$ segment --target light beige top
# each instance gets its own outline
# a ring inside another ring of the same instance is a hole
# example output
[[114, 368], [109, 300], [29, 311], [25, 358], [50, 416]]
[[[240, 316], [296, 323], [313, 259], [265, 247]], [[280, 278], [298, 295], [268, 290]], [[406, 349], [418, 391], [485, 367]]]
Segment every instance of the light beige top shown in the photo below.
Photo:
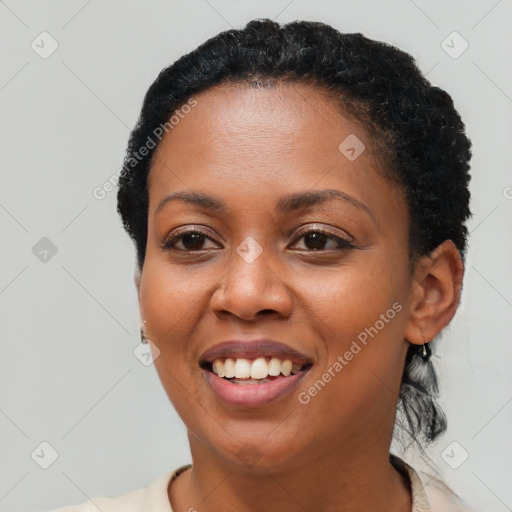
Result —
[[[57, 509], [50, 512], [98, 512], [99, 509], [103, 512], [173, 512], [169, 502], [167, 490], [171, 481], [191, 466], [185, 465], [170, 473], [164, 474], [145, 488], [135, 490], [114, 498], [104, 497], [95, 497], [82, 504]], [[443, 490], [441, 486], [437, 486], [430, 480], [423, 483], [416, 471], [401, 459], [393, 455], [391, 459], [393, 464], [409, 481], [413, 500], [411, 512], [466, 512], [472, 510], [464, 507], [463, 503]]]

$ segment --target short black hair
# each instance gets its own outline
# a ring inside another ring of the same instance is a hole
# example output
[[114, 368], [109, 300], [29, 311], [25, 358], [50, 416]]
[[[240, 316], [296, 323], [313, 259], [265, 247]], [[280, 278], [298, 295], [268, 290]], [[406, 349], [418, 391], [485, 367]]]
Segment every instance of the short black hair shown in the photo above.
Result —
[[[465, 127], [449, 94], [428, 81], [420, 71], [411, 55], [391, 45], [370, 39], [359, 33], [342, 33], [323, 22], [297, 21], [282, 25], [269, 19], [254, 19], [241, 30], [227, 30], [211, 38], [161, 71], [146, 93], [139, 119], [130, 136], [119, 181], [118, 208], [125, 229], [135, 243], [139, 270], [143, 269], [147, 239], [148, 211], [148, 177], [158, 142], [154, 141], [158, 128], [166, 125], [177, 110], [181, 108], [195, 95], [222, 84], [281, 83], [299, 83], [318, 86], [337, 99], [342, 110], [355, 118], [366, 128], [385, 167], [387, 177], [399, 184], [404, 190], [410, 216], [409, 247], [411, 261], [429, 253], [445, 240], [452, 240], [464, 260], [468, 233], [465, 223], [471, 214], [469, 207], [469, 161], [471, 157], [471, 143], [465, 134]], [[418, 356], [418, 347], [411, 344], [406, 358], [399, 403], [405, 421], [402, 426], [417, 441], [421, 436], [428, 444], [447, 429], [446, 417], [436, 402], [437, 383], [431, 360], [426, 363]], [[141, 157], [140, 148], [148, 148]], [[427, 364], [428, 371], [421, 370]]]

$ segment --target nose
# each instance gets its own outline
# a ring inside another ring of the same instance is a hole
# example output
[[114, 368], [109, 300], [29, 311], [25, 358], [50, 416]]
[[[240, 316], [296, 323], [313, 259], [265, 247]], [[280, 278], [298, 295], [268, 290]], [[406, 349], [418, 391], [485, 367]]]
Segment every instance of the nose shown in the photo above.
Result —
[[291, 314], [292, 300], [288, 286], [284, 282], [284, 277], [279, 271], [277, 265], [271, 265], [270, 257], [265, 250], [254, 261], [246, 260], [234, 252], [230, 262], [228, 271], [221, 280], [218, 287], [212, 295], [211, 300], [211, 308], [218, 317], [233, 315], [244, 320], [253, 320], [259, 315], [274, 313], [281, 317], [287, 317]]

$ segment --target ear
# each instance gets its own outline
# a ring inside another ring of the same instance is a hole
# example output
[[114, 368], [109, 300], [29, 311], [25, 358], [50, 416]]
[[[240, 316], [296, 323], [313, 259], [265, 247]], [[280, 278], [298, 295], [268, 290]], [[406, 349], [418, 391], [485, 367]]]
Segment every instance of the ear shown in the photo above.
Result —
[[430, 341], [451, 321], [459, 305], [464, 270], [461, 257], [455, 245], [450, 239], [441, 244], [431, 253], [421, 258], [417, 263], [414, 270], [412, 297], [410, 303], [409, 320], [404, 334], [405, 339], [411, 343], [419, 345]]

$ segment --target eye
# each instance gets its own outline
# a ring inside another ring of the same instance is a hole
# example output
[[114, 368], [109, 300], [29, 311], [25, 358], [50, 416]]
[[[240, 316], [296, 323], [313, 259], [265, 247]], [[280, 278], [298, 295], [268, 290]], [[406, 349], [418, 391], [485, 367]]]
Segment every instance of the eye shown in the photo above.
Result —
[[[341, 250], [350, 248], [354, 248], [350, 241], [346, 238], [335, 235], [328, 231], [322, 228], [308, 229], [299, 233], [300, 236], [293, 242], [296, 244], [298, 240], [304, 239], [304, 246], [298, 250], [324, 251], [335, 250]], [[209, 241], [215, 244], [213, 248], [218, 248], [218, 243], [204, 231], [197, 228], [181, 230], [165, 240], [162, 245], [162, 249], [186, 252], [191, 252], [211, 249], [212, 247], [205, 247], [205, 242]]]
[[165, 240], [162, 246], [163, 249], [180, 251], [185, 252], [199, 251], [209, 249], [208, 247], [204, 247], [205, 241], [209, 240], [214, 243], [214, 240], [201, 230], [196, 228], [192, 229], [186, 229], [174, 234], [173, 236]]
[[[349, 240], [348, 237], [344, 238], [333, 234], [326, 230], [321, 228], [313, 228], [315, 229], [304, 230], [296, 240], [304, 239], [304, 245], [306, 247], [299, 250], [325, 251], [334, 250], [341, 250], [355, 247]], [[330, 247], [325, 247], [325, 245], [330, 243]]]

